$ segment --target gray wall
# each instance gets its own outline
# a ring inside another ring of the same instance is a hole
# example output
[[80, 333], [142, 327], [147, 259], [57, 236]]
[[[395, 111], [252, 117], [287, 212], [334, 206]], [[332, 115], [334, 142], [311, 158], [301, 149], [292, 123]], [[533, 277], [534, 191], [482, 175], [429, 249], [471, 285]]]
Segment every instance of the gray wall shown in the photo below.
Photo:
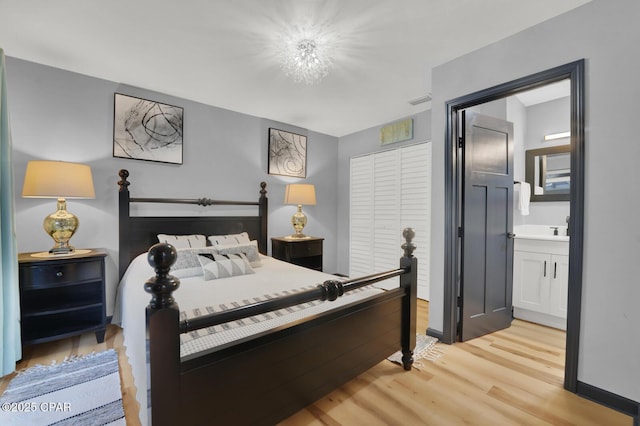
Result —
[[[544, 135], [558, 133], [570, 130], [570, 97], [566, 97], [526, 107], [526, 121], [525, 150], [570, 144], [569, 138], [544, 142]], [[570, 215], [569, 201], [557, 201], [555, 202], [531, 202], [530, 207], [530, 215], [523, 217], [522, 224], [559, 225], [566, 226], [566, 216]]]
[[[514, 181], [525, 182], [525, 148], [524, 137], [526, 129], [526, 110], [524, 106], [517, 97], [513, 96], [506, 98], [506, 114], [507, 120], [513, 123], [514, 129]], [[519, 202], [518, 199], [520, 192], [520, 185], [514, 185], [514, 206], [513, 225], [523, 225], [525, 216], [521, 215], [518, 206]]]
[[639, 181], [640, 144], [637, 140], [635, 111], [637, 100], [640, 96], [637, 73], [640, 63], [640, 57], [635, 54], [640, 33], [636, 20], [640, 13], [640, 3], [636, 0], [595, 0], [579, 8], [501, 41], [437, 67], [433, 71], [432, 89], [433, 151], [433, 189], [430, 327], [442, 331], [443, 317], [444, 238], [444, 164], [445, 101], [582, 58], [586, 58], [586, 174], [583, 290], [578, 379], [583, 382], [640, 402], [640, 311], [637, 306], [640, 299], [639, 275], [640, 232], [637, 213], [640, 209], [640, 198], [635, 184]]
[[352, 157], [396, 148], [410, 144], [431, 140], [431, 111], [427, 110], [405, 118], [413, 118], [413, 139], [389, 145], [381, 146], [380, 141], [380, 129], [384, 124], [341, 137], [339, 141], [338, 158], [338, 175], [337, 226], [337, 263], [338, 273], [349, 274], [349, 255], [350, 241], [349, 237], [350, 211], [350, 161]]
[[[283, 205], [285, 184], [292, 182], [307, 182], [316, 184], [318, 205], [305, 207], [309, 222], [304, 233], [325, 237], [324, 269], [332, 273], [336, 268], [336, 225], [338, 139], [334, 137], [251, 116], [108, 81], [94, 78], [9, 57], [7, 61], [7, 78], [13, 149], [16, 202], [16, 228], [18, 248], [21, 252], [47, 250], [54, 244], [41, 227], [44, 217], [55, 210], [55, 200], [20, 198], [27, 161], [34, 159], [63, 160], [90, 164], [92, 168], [96, 193], [96, 200], [68, 200], [68, 209], [80, 218], [80, 228], [70, 242], [78, 248], [103, 247], [108, 250], [107, 283], [108, 313], [111, 315], [117, 281], [117, 251], [118, 247], [117, 192], [118, 170], [124, 168], [130, 171], [131, 191], [134, 196], [146, 196], [256, 200], [259, 196], [259, 182], [266, 180], [269, 199], [269, 237], [292, 234], [290, 221], [296, 207]], [[113, 106], [114, 92], [155, 100], [184, 108], [184, 153], [183, 166], [112, 158]], [[307, 180], [267, 175], [267, 143], [269, 126], [308, 135]], [[196, 206], [184, 212], [188, 214], [202, 214], [202, 208]]]

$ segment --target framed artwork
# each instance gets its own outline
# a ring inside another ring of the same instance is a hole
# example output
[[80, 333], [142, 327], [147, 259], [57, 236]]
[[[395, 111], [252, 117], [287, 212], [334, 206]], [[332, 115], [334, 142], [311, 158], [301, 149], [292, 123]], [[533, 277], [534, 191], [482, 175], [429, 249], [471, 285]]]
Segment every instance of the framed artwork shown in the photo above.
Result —
[[113, 157], [177, 164], [183, 164], [183, 108], [140, 98], [115, 93], [114, 100], [114, 120]]
[[305, 136], [277, 129], [269, 128], [268, 174], [306, 178], [306, 173], [307, 136]]
[[409, 140], [413, 138], [413, 119], [407, 119], [405, 120], [399, 121], [385, 126], [380, 129], [380, 137], [381, 145], [384, 145], [404, 141]]

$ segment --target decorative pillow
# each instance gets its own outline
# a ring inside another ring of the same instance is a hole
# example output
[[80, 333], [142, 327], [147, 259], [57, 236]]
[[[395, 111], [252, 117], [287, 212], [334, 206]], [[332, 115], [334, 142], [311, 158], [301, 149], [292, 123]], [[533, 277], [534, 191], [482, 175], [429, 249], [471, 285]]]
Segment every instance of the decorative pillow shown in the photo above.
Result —
[[258, 249], [258, 245], [256, 239], [247, 244], [220, 244], [213, 246], [219, 254], [232, 254], [243, 253], [247, 258], [250, 264], [253, 268], [261, 266], [261, 261]]
[[173, 245], [176, 249], [189, 248], [202, 248], [206, 247], [206, 239], [204, 235], [180, 235], [158, 234], [157, 236], [159, 243], [167, 243]]
[[214, 246], [217, 245], [243, 244], [249, 244], [250, 240], [247, 232], [243, 232], [239, 234], [218, 235], [220, 236], [213, 235], [208, 237], [209, 242]]
[[203, 275], [202, 267], [198, 258], [198, 254], [211, 254], [216, 253], [216, 249], [209, 247], [205, 248], [197, 248], [177, 249], [177, 260], [171, 268], [170, 274], [178, 278], [184, 278]]
[[210, 280], [255, 273], [251, 267], [246, 257], [243, 253], [223, 255], [217, 254], [202, 253], [197, 256], [201, 264], [204, 275], [204, 280]]

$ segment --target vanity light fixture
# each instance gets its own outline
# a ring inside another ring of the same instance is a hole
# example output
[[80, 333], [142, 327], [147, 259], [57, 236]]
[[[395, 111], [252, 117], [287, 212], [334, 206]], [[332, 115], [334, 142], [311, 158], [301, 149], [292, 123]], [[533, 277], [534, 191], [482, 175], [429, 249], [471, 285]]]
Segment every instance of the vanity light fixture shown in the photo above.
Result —
[[544, 140], [547, 141], [565, 138], [569, 138], [570, 136], [570, 131], [568, 131], [564, 132], [546, 135], [544, 136]]

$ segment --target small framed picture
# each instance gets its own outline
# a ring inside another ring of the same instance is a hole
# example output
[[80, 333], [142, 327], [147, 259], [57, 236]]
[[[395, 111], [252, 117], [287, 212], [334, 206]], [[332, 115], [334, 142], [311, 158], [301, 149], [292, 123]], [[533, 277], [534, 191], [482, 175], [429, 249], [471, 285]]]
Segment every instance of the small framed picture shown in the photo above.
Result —
[[268, 174], [277, 175], [306, 178], [306, 172], [307, 136], [305, 136], [273, 128], [269, 128], [269, 135], [268, 166]]
[[140, 98], [115, 93], [114, 100], [114, 120], [113, 157], [177, 164], [183, 164], [183, 108]]

